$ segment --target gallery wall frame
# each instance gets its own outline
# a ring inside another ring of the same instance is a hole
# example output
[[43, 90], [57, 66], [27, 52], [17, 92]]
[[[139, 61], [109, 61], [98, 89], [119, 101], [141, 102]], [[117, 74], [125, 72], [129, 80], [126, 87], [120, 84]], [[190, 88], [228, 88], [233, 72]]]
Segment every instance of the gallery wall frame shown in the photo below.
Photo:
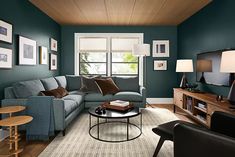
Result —
[[11, 63], [13, 62], [12, 59], [13, 61], [12, 54], [12, 50], [10, 49], [0, 47], [0, 69], [11, 69], [13, 64]]
[[167, 69], [167, 60], [155, 60], [154, 63], [154, 70], [157, 71], [166, 71]]
[[155, 57], [170, 57], [170, 53], [169, 50], [170, 52], [169, 45], [170, 44], [169, 40], [153, 40], [152, 49], [153, 53], [152, 51], [152, 56]]
[[33, 40], [22, 36], [19, 36], [19, 65], [36, 65], [37, 63], [37, 48], [36, 48], [37, 46], [36, 41]]
[[1, 41], [12, 44], [13, 36], [13, 25], [10, 23], [0, 19], [0, 41]]
[[57, 52], [58, 43], [57, 40], [56, 40], [52, 38], [50, 38], [50, 47], [51, 51], [56, 51]]
[[50, 53], [50, 70], [57, 70], [57, 55], [52, 53]]
[[48, 63], [48, 51], [47, 47], [41, 46], [39, 48], [39, 64], [42, 64], [47, 65]]

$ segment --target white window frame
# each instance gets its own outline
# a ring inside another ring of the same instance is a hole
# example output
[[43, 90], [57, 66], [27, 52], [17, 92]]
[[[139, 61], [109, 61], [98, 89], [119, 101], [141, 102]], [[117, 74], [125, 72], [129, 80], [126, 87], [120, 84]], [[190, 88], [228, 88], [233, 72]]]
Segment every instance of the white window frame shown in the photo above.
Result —
[[[79, 42], [79, 38], [90, 37], [103, 37], [108, 39], [108, 43], [110, 43], [110, 40], [113, 38], [139, 38], [139, 44], [141, 44], [143, 43], [143, 39], [144, 35], [143, 33], [75, 33], [74, 38], [75, 36], [74, 45], [75, 45], [74, 50], [75, 50], [74, 53], [74, 73], [75, 75], [79, 75], [79, 44], [76, 44]], [[139, 57], [139, 74], [138, 72], [139, 77], [139, 81], [140, 85], [143, 85], [143, 58], [141, 57]], [[108, 54], [108, 63], [106, 64], [110, 65], [111, 63], [111, 56], [110, 58], [111, 52], [110, 54], [111, 50], [110, 44], [107, 44]], [[109, 65], [107, 71], [108, 69], [107, 75], [110, 76], [111, 76], [110, 72], [111, 70]]]

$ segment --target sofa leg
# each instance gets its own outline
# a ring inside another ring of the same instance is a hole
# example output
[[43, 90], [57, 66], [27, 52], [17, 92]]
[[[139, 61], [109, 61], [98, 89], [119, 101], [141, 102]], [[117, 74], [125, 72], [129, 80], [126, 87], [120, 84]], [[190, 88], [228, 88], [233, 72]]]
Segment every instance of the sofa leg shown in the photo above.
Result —
[[66, 130], [65, 128], [62, 132], [63, 136], [65, 136]]

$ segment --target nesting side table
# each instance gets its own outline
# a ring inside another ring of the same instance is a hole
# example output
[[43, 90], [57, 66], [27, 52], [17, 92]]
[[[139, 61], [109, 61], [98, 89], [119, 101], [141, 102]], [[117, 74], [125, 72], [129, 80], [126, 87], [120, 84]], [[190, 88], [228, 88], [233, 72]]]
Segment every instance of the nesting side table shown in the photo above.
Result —
[[18, 144], [19, 140], [20, 140], [18, 132], [18, 126], [21, 125], [26, 124], [32, 121], [34, 119], [30, 116], [13, 116], [15, 117], [4, 118], [6, 119], [0, 120], [0, 126], [9, 127], [11, 127], [14, 131], [14, 135], [13, 135], [11, 140], [10, 138], [10, 143], [14, 143], [15, 145], [15, 149], [10, 150], [10, 155], [15, 155], [15, 157], [18, 157], [18, 154], [22, 152], [23, 150], [24, 149], [19, 149]]

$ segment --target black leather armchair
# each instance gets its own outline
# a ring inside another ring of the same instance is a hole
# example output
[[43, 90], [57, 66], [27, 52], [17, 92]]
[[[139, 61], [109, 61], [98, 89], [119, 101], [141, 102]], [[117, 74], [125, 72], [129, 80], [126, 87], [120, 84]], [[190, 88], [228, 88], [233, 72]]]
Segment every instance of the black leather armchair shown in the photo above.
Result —
[[235, 155], [235, 116], [226, 113], [220, 112], [214, 112], [211, 118], [211, 129], [209, 130], [205, 128], [199, 127], [192, 124], [185, 124], [181, 123], [177, 124], [174, 128], [173, 136], [174, 146], [174, 157], [234, 157]]

